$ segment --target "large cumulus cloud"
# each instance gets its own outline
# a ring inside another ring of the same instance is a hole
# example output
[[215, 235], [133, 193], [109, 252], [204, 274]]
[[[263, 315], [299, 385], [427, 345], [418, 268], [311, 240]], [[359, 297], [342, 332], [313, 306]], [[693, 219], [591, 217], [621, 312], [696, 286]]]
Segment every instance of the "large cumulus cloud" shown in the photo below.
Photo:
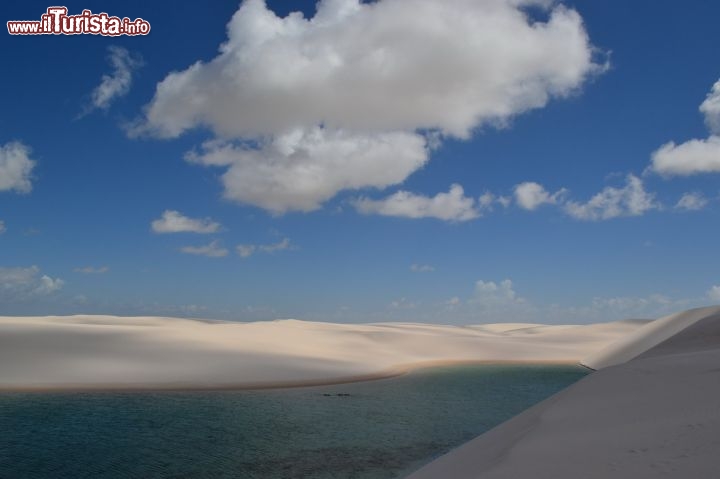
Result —
[[[579, 88], [587, 77], [602, 67], [593, 62], [593, 50], [578, 12], [547, 0], [381, 0], [370, 4], [353, 0], [322, 0], [312, 19], [295, 12], [281, 19], [260, 0], [245, 0], [227, 26], [228, 37], [215, 58], [172, 73], [160, 82], [144, 116], [132, 127], [132, 133], [174, 138], [195, 127], [208, 128], [219, 141], [243, 141], [237, 160], [225, 163], [229, 173], [223, 177], [227, 197], [279, 212], [314, 209], [343, 188], [382, 187], [401, 182], [427, 160], [425, 133], [461, 138], [471, 137], [473, 130], [484, 125], [502, 125], [515, 115], [546, 105], [550, 98], [565, 96]], [[313, 150], [334, 155], [333, 162], [305, 147], [306, 154], [297, 155], [298, 150], [280, 151], [276, 144], [289, 136], [316, 143]], [[244, 193], [260, 172], [267, 187], [265, 193]], [[388, 164], [388, 177], [378, 180], [375, 162]], [[312, 181], [286, 182], [299, 171], [312, 176]], [[543, 20], [532, 20], [526, 7], [541, 9]], [[352, 181], [337, 179], [347, 167], [355, 172]], [[193, 156], [196, 162], [211, 163], [200, 153]], [[339, 137], [348, 148], [335, 148]], [[328, 141], [327, 148], [316, 142]], [[404, 165], [395, 169], [396, 160]]]

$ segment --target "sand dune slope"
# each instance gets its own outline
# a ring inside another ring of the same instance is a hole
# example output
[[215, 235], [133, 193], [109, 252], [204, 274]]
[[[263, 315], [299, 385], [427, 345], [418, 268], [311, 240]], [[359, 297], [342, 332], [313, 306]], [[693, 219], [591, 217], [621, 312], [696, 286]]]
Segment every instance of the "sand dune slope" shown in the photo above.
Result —
[[[623, 340], [600, 355], [595, 365], [607, 366], [552, 397], [431, 463], [412, 475], [407, 479], [508, 479], [523, 478], [546, 479], [640, 479], [663, 478], [678, 479], [718, 477], [720, 448], [720, 306], [674, 315], [638, 330], [633, 340]], [[628, 357], [635, 359], [610, 367]], [[648, 343], [657, 345], [647, 349]]]
[[152, 317], [71, 316], [67, 317], [0, 317], [0, 389], [65, 388], [179, 388], [258, 387], [325, 383], [391, 375], [415, 366], [442, 361], [577, 361], [639, 328], [637, 322], [620, 322], [580, 326], [553, 326], [526, 324], [468, 326], [464, 327], [401, 323], [388, 323], [352, 325], [286, 320], [249, 323], [238, 323]]
[[690, 310], [660, 318], [649, 323], [630, 334], [611, 344], [594, 354], [583, 359], [581, 363], [587, 367], [596, 370], [615, 365], [621, 364], [637, 357], [665, 341], [677, 335], [682, 331], [700, 321], [715, 315], [720, 317], [720, 307], [709, 307]]

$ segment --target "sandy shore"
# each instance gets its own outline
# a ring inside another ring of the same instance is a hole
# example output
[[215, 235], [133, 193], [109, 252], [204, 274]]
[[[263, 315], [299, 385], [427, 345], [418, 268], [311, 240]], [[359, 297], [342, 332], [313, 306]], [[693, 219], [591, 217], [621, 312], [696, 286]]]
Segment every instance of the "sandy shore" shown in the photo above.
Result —
[[512, 479], [516, 478], [557, 479], [586, 479], [705, 478], [718, 477], [720, 450], [720, 307], [693, 310], [659, 319], [583, 361], [600, 369], [567, 389], [438, 459], [411, 475], [408, 479]]
[[530, 324], [497, 324], [460, 327], [409, 323], [340, 324], [285, 320], [249, 323], [237, 323], [153, 317], [70, 316], [66, 317], [0, 317], [0, 390], [107, 389], [180, 389], [281, 387], [337, 383], [393, 376], [417, 367], [456, 362], [576, 362], [638, 329], [643, 323], [632, 321], [576, 326], [554, 326]]

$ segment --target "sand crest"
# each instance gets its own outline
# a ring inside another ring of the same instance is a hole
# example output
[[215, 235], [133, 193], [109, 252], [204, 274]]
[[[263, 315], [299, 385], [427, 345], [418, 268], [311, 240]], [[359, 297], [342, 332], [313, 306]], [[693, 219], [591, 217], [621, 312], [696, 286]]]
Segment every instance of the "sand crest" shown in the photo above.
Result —
[[720, 307], [710, 307], [708, 308], [698, 308], [667, 316], [651, 322], [609, 345], [596, 353], [585, 358], [580, 362], [586, 367], [596, 370], [624, 363], [639, 356], [663, 342], [671, 338], [692, 325], [720, 311]]

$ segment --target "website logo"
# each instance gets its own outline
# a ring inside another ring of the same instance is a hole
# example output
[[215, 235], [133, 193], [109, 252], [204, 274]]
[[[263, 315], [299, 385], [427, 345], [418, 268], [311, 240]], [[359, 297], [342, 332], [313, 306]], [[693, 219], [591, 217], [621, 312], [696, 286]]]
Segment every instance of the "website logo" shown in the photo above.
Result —
[[84, 9], [80, 15], [68, 15], [68, 8], [60, 6], [54, 6], [48, 8], [39, 21], [7, 21], [8, 33], [12, 35], [66, 35], [87, 34], [109, 36], [118, 36], [123, 35], [132, 36], [149, 34], [151, 28], [150, 23], [140, 18], [132, 20], [126, 17], [122, 18], [115, 16], [110, 16], [106, 13], [93, 14], [89, 9]]

